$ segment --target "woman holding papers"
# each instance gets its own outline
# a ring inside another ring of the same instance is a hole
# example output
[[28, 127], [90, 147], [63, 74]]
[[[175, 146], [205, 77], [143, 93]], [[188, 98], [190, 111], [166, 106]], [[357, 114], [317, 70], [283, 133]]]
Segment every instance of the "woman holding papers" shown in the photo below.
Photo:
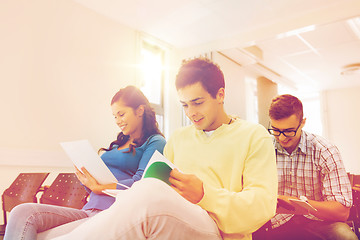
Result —
[[[108, 189], [125, 189], [122, 185], [131, 187], [134, 182], [140, 180], [144, 170], [155, 149], [162, 153], [165, 144], [165, 140], [158, 127], [153, 109], [152, 109], [148, 100], [139, 89], [133, 86], [129, 86], [122, 89], [115, 94], [111, 102], [111, 107], [115, 120], [121, 131], [118, 135], [116, 140], [111, 143], [108, 148], [101, 148], [98, 152], [103, 152], [101, 158], [119, 182], [103, 185], [98, 183], [84, 168], [80, 169], [76, 169], [76, 175], [90, 193], [90, 197], [88, 202], [81, 210], [51, 205], [32, 203], [20, 204], [11, 211], [4, 238], [5, 240], [18, 239], [36, 239], [37, 233], [77, 220], [91, 217], [97, 213], [110, 207], [116, 198], [103, 194], [103, 190]], [[72, 229], [84, 221], [78, 221], [78, 223], [74, 222]]]

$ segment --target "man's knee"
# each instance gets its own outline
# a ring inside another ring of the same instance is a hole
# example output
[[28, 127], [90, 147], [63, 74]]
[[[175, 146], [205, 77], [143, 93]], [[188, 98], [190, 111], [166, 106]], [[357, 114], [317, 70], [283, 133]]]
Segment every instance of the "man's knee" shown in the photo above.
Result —
[[165, 183], [157, 179], [147, 178], [140, 181], [133, 185], [131, 189], [125, 191], [117, 196], [117, 200], [112, 207], [112, 209], [118, 209], [119, 213], [124, 211], [124, 207], [126, 205], [127, 211], [136, 212], [141, 215], [152, 215], [155, 213], [168, 212], [169, 207], [171, 210], [174, 206], [174, 198], [183, 198], [174, 191], [174, 190]]
[[357, 236], [355, 234], [351, 229], [348, 224], [342, 222], [339, 222], [332, 224], [332, 230], [334, 238], [334, 239], [349, 240], [358, 240]]
[[170, 195], [170, 192], [175, 190], [170, 188], [167, 184], [157, 179], [147, 178], [138, 182], [134, 187], [131, 194], [132, 195], [132, 199], [137, 199], [142, 206], [146, 205], [150, 206], [160, 204], [158, 203], [164, 202], [166, 198]]

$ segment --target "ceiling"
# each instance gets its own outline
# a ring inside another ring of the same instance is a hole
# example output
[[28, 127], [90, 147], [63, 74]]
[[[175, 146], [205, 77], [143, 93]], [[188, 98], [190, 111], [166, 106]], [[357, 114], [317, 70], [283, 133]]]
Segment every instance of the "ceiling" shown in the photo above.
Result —
[[72, 0], [121, 23], [157, 38], [171, 46], [181, 49], [189, 55], [203, 52], [216, 51], [237, 63], [247, 70], [266, 77], [276, 82], [299, 89], [312, 90], [322, 90], [360, 86], [360, 73], [353, 71], [354, 74], [341, 74], [345, 65], [360, 63], [360, 1], [356, 0], [254, 0], [250, 1], [240, 0], [134, 0], [130, 1], [120, 0]]

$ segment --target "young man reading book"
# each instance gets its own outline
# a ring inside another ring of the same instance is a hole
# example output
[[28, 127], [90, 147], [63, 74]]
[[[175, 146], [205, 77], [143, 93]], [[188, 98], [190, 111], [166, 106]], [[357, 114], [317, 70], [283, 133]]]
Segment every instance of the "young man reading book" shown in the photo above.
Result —
[[351, 186], [338, 149], [337, 147], [321, 137], [303, 130], [306, 120], [303, 116], [303, 107], [301, 101], [294, 96], [287, 94], [275, 97], [272, 101], [269, 110], [269, 114], [271, 121], [271, 125], [269, 131], [274, 137], [274, 145], [276, 150], [279, 185], [278, 191], [279, 199], [293, 205], [292, 200], [303, 200], [312, 205], [316, 209], [310, 209], [307, 213], [298, 215], [278, 213], [271, 221], [273, 229], [269, 231], [270, 239], [316, 240], [320, 239], [333, 240], [354, 240], [358, 238], [345, 222], [349, 215], [350, 208], [352, 204], [352, 193]]
[[175, 169], [171, 171], [169, 179], [171, 186], [157, 179], [149, 178], [143, 179], [129, 189], [119, 193], [113, 206], [108, 210], [102, 212], [72, 232], [60, 239], [199, 239], [209, 240], [232, 239], [251, 239], [251, 233], [260, 227], [275, 214], [277, 191], [277, 176], [274, 150], [270, 136], [262, 126], [244, 121], [227, 115], [223, 106], [225, 95], [225, 86], [223, 74], [216, 64], [204, 59], [194, 59], [184, 63], [180, 69], [176, 79], [176, 86], [180, 101], [188, 117], [193, 124], [178, 130], [171, 136], [164, 150], [164, 154], [179, 170]]

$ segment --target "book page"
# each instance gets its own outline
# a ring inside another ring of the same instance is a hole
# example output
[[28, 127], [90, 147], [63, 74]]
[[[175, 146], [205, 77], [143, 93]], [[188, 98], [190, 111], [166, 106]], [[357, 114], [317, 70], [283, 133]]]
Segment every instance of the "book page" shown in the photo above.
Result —
[[149, 161], [144, 171], [142, 178], [156, 178], [161, 180], [165, 182], [169, 185], [171, 185], [171, 184], [168, 179], [169, 179], [170, 173], [175, 167], [176, 166], [172, 163], [159, 152], [156, 150]]
[[287, 214], [305, 215], [308, 214], [311, 209], [315, 211], [317, 211], [313, 206], [306, 202], [302, 200], [294, 199], [289, 199], [290, 203], [282, 199], [278, 198], [278, 201], [276, 213]]
[[95, 151], [88, 140], [80, 140], [78, 141], [64, 142], [60, 143], [60, 144], [74, 164], [80, 171], [83, 166], [100, 184], [117, 183], [117, 179], [115, 177], [105, 164], [98, 154]]
[[315, 209], [312, 205], [305, 201], [297, 199], [289, 199], [290, 201], [291, 202], [297, 205], [310, 211], [311, 210], [317, 211], [317, 209]]
[[102, 191], [103, 193], [116, 198], [117, 194], [122, 191], [124, 190], [114, 189], [106, 189]]

